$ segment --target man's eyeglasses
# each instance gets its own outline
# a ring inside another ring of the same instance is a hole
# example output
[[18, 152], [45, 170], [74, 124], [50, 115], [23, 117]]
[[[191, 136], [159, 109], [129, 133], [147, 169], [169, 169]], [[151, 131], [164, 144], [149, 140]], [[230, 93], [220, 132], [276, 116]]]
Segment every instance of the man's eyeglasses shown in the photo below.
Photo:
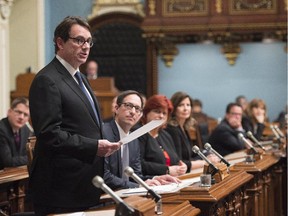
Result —
[[136, 106], [131, 103], [127, 103], [129, 102], [125, 103], [121, 103], [120, 106], [123, 105], [124, 105], [124, 108], [130, 111], [131, 110], [134, 108], [135, 108], [135, 112], [138, 114], [142, 113], [142, 108], [138, 106]]
[[15, 115], [19, 115], [19, 116], [23, 114], [25, 118], [28, 118], [29, 116], [29, 114], [16, 109], [12, 110], [17, 114]]
[[86, 40], [82, 37], [70, 37], [68, 38], [74, 40], [74, 42], [75, 42], [80, 46], [82, 46], [87, 42], [90, 48], [91, 47], [93, 46], [93, 40], [90, 38]]

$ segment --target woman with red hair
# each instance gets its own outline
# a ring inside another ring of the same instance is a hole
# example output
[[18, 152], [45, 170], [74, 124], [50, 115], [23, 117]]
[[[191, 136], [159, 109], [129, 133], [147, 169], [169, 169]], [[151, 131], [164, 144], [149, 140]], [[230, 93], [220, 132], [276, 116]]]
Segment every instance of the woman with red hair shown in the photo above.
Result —
[[182, 162], [179, 158], [177, 154], [174, 146], [172, 137], [163, 129], [166, 125], [169, 116], [173, 109], [173, 106], [171, 102], [166, 96], [162, 95], [154, 95], [148, 99], [143, 110], [143, 115], [141, 120], [143, 124], [145, 124], [153, 120], [165, 119], [165, 123], [162, 125], [152, 130], [139, 138], [140, 143], [142, 170], [143, 174], [148, 175], [158, 175], [169, 174], [173, 176], [177, 176], [185, 174], [187, 170], [186, 164]]

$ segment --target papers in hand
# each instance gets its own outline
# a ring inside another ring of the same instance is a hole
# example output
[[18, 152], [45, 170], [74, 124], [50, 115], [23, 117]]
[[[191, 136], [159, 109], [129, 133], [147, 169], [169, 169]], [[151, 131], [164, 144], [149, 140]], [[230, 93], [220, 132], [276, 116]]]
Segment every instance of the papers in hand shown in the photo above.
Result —
[[136, 130], [131, 133], [127, 136], [123, 138], [118, 142], [121, 142], [123, 144], [125, 144], [132, 141], [132, 140], [136, 139], [146, 133], [163, 124], [165, 120], [161, 119], [163, 120], [153, 120]]

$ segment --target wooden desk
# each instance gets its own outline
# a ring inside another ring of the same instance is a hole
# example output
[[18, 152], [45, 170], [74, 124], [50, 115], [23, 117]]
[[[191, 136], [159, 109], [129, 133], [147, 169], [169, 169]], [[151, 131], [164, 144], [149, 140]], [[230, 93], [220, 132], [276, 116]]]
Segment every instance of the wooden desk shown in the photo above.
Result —
[[[231, 169], [231, 171], [235, 171], [244, 170], [248, 173], [253, 174], [254, 177], [247, 190], [247, 195], [252, 197], [254, 205], [253, 210], [250, 215], [259, 216], [283, 215], [287, 212], [284, 212], [285, 208], [283, 205], [283, 201], [287, 196], [287, 191], [283, 190], [284, 183], [285, 171], [283, 168], [283, 161], [277, 156], [268, 153], [268, 154], [263, 155], [262, 159], [253, 163], [240, 162], [235, 164]], [[286, 211], [287, 209], [287, 203], [286, 205]]]
[[[162, 216], [195, 216], [199, 215], [200, 211], [200, 209], [196, 208], [191, 205], [190, 205], [188, 201], [179, 204], [172, 203], [168, 204], [163, 204], [163, 212]], [[115, 214], [115, 205], [108, 205], [110, 206], [103, 207], [93, 210], [91, 210], [83, 212], [79, 212], [79, 214], [75, 213], [75, 216], [78, 215], [83, 215], [84, 212], [86, 216], [114, 216]], [[154, 212], [153, 208], [152, 211], [147, 212], [142, 214], [141, 212], [138, 216], [154, 216], [158, 215]], [[47, 216], [67, 216], [71, 215], [71, 213], [69, 214], [52, 214]]]
[[226, 178], [222, 181], [213, 185], [209, 188], [205, 187], [200, 187], [200, 184], [198, 183], [180, 190], [180, 193], [167, 197], [163, 196], [163, 203], [175, 203], [180, 202], [185, 200], [189, 200], [191, 204], [201, 210], [201, 215], [205, 216], [212, 215], [210, 216], [221, 215], [250, 215], [246, 214], [249, 208], [249, 198], [246, 193], [247, 184], [253, 179], [253, 175], [249, 174], [244, 171], [240, 171], [231, 174]]
[[19, 167], [11, 168], [6, 168], [2, 171], [0, 173], [0, 209], [5, 213], [8, 215], [19, 212], [24, 212], [25, 208], [25, 185], [27, 184], [28, 180], [28, 175], [27, 166], [23, 166]]

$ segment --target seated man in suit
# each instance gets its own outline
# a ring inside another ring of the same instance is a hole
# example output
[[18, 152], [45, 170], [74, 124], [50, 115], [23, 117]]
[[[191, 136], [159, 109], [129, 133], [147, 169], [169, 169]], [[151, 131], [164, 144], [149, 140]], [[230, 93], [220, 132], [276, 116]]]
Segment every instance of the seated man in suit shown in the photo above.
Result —
[[11, 106], [8, 111], [7, 117], [2, 119], [0, 122], [0, 168], [2, 169], [5, 167], [15, 167], [17, 166], [26, 165], [28, 162], [26, 150], [26, 144], [28, 140], [28, 137], [32, 135], [31, 131], [29, 129], [26, 124], [28, 121], [30, 116], [29, 111], [29, 103], [28, 99], [21, 97], [22, 98], [17, 98], [12, 102]]
[[229, 103], [227, 106], [224, 120], [215, 128], [209, 138], [209, 142], [214, 149], [220, 154], [223, 156], [240, 150], [245, 149], [245, 144], [238, 138], [238, 134], [240, 133], [244, 133], [245, 132], [243, 128], [241, 123], [242, 117], [242, 113], [243, 111], [241, 105], [240, 105], [236, 103]]
[[[104, 174], [104, 180], [106, 184], [114, 190], [122, 188], [131, 188], [140, 187], [136, 182], [130, 181], [128, 177], [123, 172], [126, 167], [129, 166], [133, 168], [136, 175], [145, 180], [148, 185], [155, 185], [166, 184], [174, 182], [176, 183], [180, 181], [179, 180], [169, 175], [157, 176], [143, 176], [142, 172], [140, 156], [140, 149], [138, 139], [136, 139], [126, 144], [121, 146], [121, 150], [114, 153], [105, 159]], [[128, 90], [121, 93], [117, 98], [115, 109], [115, 119], [107, 123], [105, 123], [103, 129], [105, 138], [112, 142], [113, 141], [118, 141], [129, 134], [129, 132], [134, 125], [138, 122], [142, 115], [143, 99], [139, 93], [135, 91]]]

